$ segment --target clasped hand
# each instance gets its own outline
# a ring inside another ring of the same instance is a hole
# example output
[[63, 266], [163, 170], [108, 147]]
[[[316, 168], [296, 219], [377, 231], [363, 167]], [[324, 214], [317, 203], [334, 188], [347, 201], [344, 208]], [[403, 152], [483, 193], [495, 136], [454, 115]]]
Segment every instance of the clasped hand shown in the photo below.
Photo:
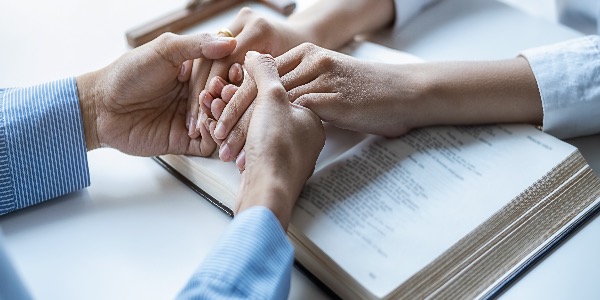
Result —
[[[324, 49], [306, 42], [276, 58], [277, 69], [290, 101], [297, 105], [308, 108], [315, 113], [324, 121], [341, 128], [391, 137], [396, 137], [405, 133], [415, 126], [415, 120], [419, 117], [409, 114], [418, 110], [410, 107], [418, 104], [418, 83], [411, 81], [410, 76], [396, 77], [390, 75], [394, 65], [367, 62], [333, 51]], [[211, 113], [218, 121], [199, 124], [200, 129], [210, 131], [215, 142], [220, 145], [219, 156], [224, 161], [236, 160], [239, 169], [243, 169], [245, 162], [244, 146], [257, 92], [256, 85], [252, 78], [245, 78], [240, 87], [228, 83], [222, 78], [218, 77], [213, 79], [208, 89], [200, 94], [200, 102], [210, 103]], [[232, 70], [241, 67], [233, 64]], [[240, 73], [236, 70], [229, 73]]]

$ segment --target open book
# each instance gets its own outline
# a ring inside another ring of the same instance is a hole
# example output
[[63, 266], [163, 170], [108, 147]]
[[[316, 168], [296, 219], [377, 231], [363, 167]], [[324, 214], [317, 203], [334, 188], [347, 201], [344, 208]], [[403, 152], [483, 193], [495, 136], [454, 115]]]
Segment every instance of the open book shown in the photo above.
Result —
[[[597, 211], [600, 201], [600, 182], [576, 148], [528, 125], [502, 125], [455, 127], [436, 127], [414, 130], [402, 138], [388, 139], [339, 129], [326, 125], [326, 145], [318, 160], [315, 172], [303, 190], [294, 212], [288, 234], [296, 249], [296, 259], [308, 270], [342, 298], [388, 299], [433, 297], [447, 299], [485, 297], [492, 295]], [[240, 175], [233, 163], [224, 163], [215, 158], [204, 158], [166, 155], [157, 159], [172, 171], [181, 175], [208, 199], [230, 214], [240, 183]], [[413, 58], [367, 43], [359, 43], [347, 51], [358, 57], [413, 62]]]

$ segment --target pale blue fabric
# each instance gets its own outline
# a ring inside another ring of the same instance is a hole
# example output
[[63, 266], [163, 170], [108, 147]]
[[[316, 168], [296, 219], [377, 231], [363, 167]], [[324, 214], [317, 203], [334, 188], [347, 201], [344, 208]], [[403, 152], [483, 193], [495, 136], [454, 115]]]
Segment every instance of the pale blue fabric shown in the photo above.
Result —
[[[85, 187], [90, 184], [86, 148], [75, 78], [71, 78], [26, 88], [0, 89], [0, 214], [29, 206]], [[289, 292], [294, 250], [279, 222], [270, 210], [264, 207], [254, 207], [242, 213], [233, 220], [226, 233], [178, 297], [182, 299], [286, 299]], [[28, 299], [29, 295], [21, 283], [4, 250], [0, 238], [0, 299]]]
[[529, 62], [537, 82], [542, 101], [543, 111], [543, 129], [548, 133], [560, 138], [567, 138], [600, 133], [600, 36], [592, 35], [551, 45], [526, 50], [521, 53]]
[[70, 78], [25, 88], [0, 89], [0, 215], [18, 209], [32, 205], [87, 187], [90, 183], [85, 142], [75, 78]]
[[286, 299], [289, 293], [294, 250], [277, 219], [270, 210], [264, 207], [253, 207], [236, 216], [223, 237], [205, 259], [203, 263], [179, 295], [177, 299]]

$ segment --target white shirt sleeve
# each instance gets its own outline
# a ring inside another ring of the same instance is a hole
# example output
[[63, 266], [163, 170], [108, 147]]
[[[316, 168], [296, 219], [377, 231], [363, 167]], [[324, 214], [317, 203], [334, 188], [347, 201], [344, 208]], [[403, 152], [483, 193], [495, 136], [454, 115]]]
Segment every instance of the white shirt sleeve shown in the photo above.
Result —
[[542, 101], [543, 111], [543, 130], [559, 138], [567, 138], [598, 133], [600, 132], [600, 36], [593, 35], [547, 46], [525, 50], [521, 53], [528, 61], [536, 78]]
[[394, 27], [398, 28], [404, 25], [406, 22], [419, 13], [427, 6], [431, 4], [441, 0], [394, 0], [395, 4], [395, 11], [396, 13]]

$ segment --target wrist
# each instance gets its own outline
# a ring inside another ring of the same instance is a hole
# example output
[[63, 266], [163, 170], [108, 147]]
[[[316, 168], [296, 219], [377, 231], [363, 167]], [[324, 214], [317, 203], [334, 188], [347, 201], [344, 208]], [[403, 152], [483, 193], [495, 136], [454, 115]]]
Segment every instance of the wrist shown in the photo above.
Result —
[[292, 184], [285, 180], [283, 176], [261, 170], [261, 174], [251, 174], [244, 172], [243, 176], [242, 185], [239, 193], [238, 202], [238, 213], [255, 206], [263, 206], [271, 210], [280, 222], [285, 231], [286, 230], [291, 218], [292, 211], [299, 193], [299, 189]]
[[284, 27], [283, 33], [280, 38], [286, 41], [287, 49], [283, 49], [282, 54], [299, 45], [307, 42], [315, 44], [319, 44], [319, 42], [314, 35], [311, 26], [308, 22], [290, 17], [289, 19], [284, 22], [282, 22], [280, 26]]
[[420, 64], [408, 64], [404, 65], [390, 64], [379, 64], [367, 63], [365, 70], [373, 70], [370, 72], [366, 72], [364, 77], [377, 79], [373, 84], [373, 99], [377, 99], [384, 109], [381, 113], [385, 116], [382, 123], [382, 130], [376, 133], [394, 137], [403, 135], [413, 129], [429, 125], [432, 121], [433, 116], [432, 112], [435, 108], [435, 103], [429, 99], [429, 83], [425, 75], [421, 73]]
[[98, 72], [92, 72], [77, 77], [76, 80], [79, 99], [80, 110], [81, 110], [84, 133], [87, 151], [90, 151], [101, 147], [98, 137], [97, 122], [97, 102], [101, 97], [101, 92], [98, 86]]

